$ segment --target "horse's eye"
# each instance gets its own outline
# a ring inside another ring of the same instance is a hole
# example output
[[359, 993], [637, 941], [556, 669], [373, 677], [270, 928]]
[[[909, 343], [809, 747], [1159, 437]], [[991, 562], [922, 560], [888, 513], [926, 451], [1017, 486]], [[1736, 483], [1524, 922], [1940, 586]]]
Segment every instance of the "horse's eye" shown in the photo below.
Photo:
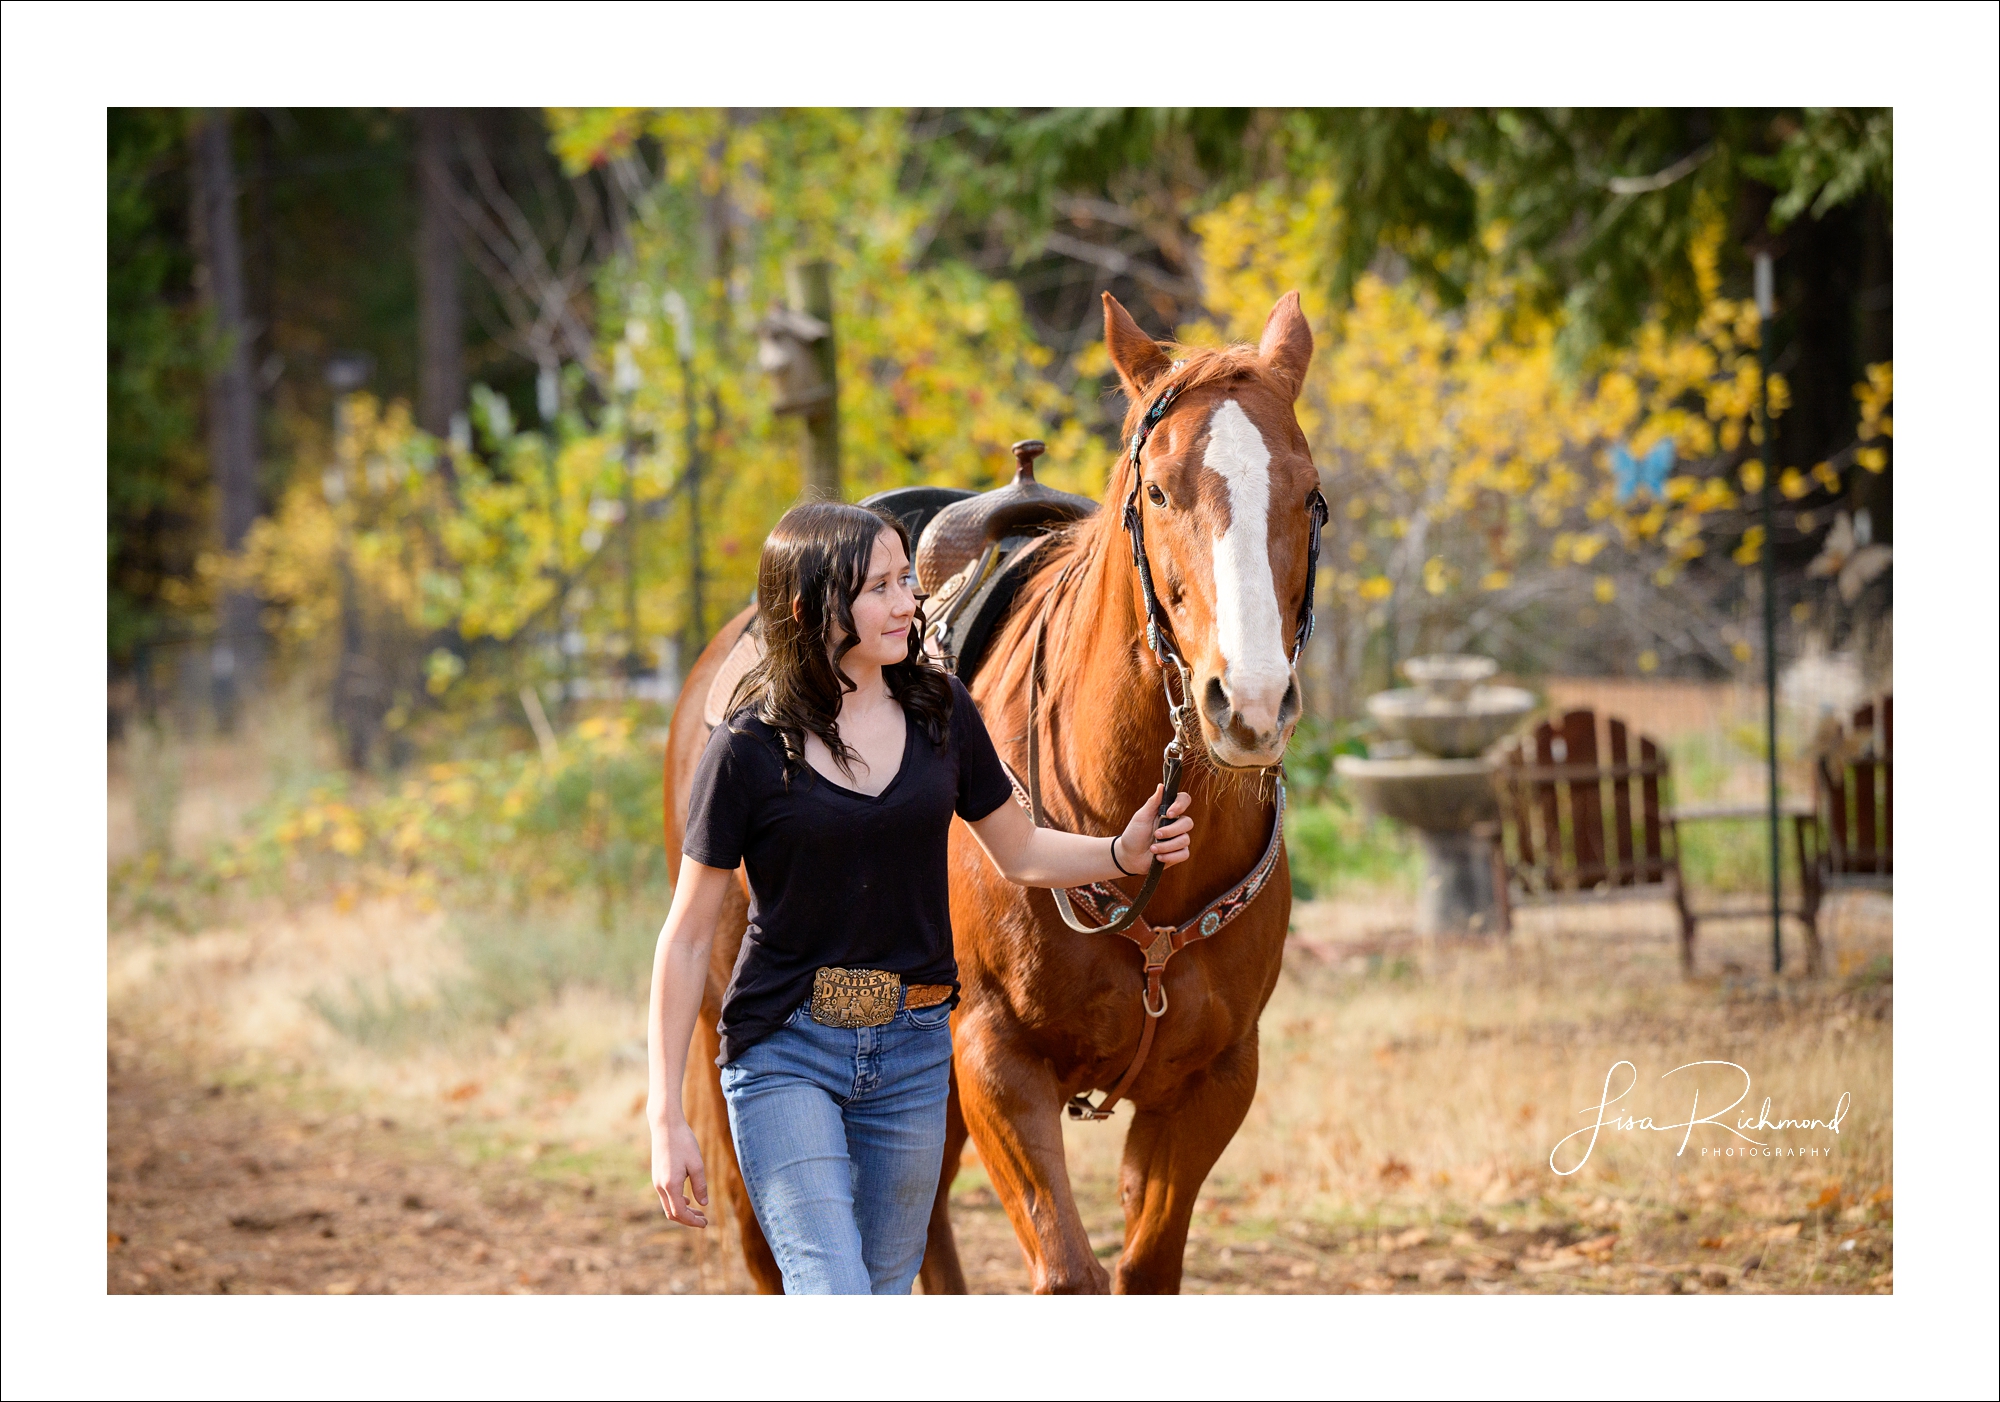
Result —
[[1165, 494], [1156, 483], [1150, 483], [1147, 488], [1148, 497], [1155, 506], [1163, 508], [1168, 504]]

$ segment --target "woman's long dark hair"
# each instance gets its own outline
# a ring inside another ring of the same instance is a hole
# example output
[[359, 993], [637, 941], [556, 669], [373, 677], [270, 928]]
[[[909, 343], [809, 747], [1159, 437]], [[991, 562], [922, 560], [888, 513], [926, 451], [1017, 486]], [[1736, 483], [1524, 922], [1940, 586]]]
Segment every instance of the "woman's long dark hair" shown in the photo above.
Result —
[[[908, 556], [913, 552], [906, 528], [893, 517], [846, 503], [814, 502], [794, 507], [782, 517], [765, 541], [758, 566], [758, 607], [765, 654], [741, 679], [730, 702], [731, 714], [746, 706], [780, 736], [787, 778], [805, 768], [804, 735], [818, 736], [850, 779], [858, 756], [839, 736], [837, 716], [844, 695], [857, 687], [838, 664], [857, 641], [851, 606], [863, 587], [876, 541], [884, 530], [894, 531]], [[919, 603], [905, 660], [883, 669], [887, 689], [936, 747], [944, 746], [952, 709], [952, 691], [946, 674], [922, 651], [925, 617]], [[829, 646], [833, 623], [845, 636], [836, 649]]]

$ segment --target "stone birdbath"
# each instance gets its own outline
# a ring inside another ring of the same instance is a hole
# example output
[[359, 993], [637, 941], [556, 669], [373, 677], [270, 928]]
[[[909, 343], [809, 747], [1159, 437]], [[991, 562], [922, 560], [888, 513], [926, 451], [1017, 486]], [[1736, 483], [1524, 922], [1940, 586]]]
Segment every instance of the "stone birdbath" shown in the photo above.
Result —
[[1461, 653], [1408, 658], [1401, 669], [1414, 686], [1381, 692], [1368, 699], [1369, 712], [1392, 740], [1372, 747], [1369, 757], [1340, 756], [1335, 770], [1355, 788], [1367, 810], [1414, 828], [1425, 860], [1415, 928], [1424, 936], [1489, 933], [1498, 929], [1498, 912], [1490, 847], [1474, 835], [1474, 828], [1499, 819], [1493, 762], [1482, 756], [1535, 709], [1534, 696], [1522, 688], [1485, 684], [1498, 669], [1495, 660]]

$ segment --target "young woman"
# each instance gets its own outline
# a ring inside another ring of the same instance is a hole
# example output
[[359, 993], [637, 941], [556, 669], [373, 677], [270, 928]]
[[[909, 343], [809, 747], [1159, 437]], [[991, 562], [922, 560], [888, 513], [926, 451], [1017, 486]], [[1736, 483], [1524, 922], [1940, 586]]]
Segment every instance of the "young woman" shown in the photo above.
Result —
[[741, 863], [750, 889], [749, 927], [720, 1014], [722, 1085], [739, 1162], [758, 1221], [792, 1293], [908, 1293], [921, 1262], [942, 1153], [957, 980], [948, 910], [947, 837], [953, 814], [964, 819], [999, 872], [1022, 885], [1069, 888], [1186, 860], [1191, 838], [1184, 794], [1156, 828], [1157, 790], [1114, 839], [1038, 829], [1019, 805], [969, 693], [924, 656], [907, 536], [899, 523], [851, 504], [813, 503], [788, 511], [766, 541], [759, 565], [758, 605], [767, 655], [740, 685], [733, 714], [713, 732], [696, 774], [675, 897], [658, 943], [651, 987], [648, 1102], [654, 1186], [670, 1219], [701, 1228], [708, 1199], [703, 1164], [681, 1104], [683, 1077], [721, 902]]

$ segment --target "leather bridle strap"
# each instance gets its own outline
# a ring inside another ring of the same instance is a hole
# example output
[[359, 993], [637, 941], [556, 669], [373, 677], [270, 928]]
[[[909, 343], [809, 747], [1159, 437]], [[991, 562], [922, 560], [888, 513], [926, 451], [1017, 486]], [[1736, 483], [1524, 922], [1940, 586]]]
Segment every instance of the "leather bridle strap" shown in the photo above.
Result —
[[[1162, 663], [1172, 662], [1186, 683], [1189, 672], [1175, 641], [1165, 612], [1157, 595], [1146, 550], [1139, 496], [1142, 485], [1141, 454], [1146, 442], [1180, 392], [1179, 386], [1170, 384], [1149, 407], [1128, 445], [1134, 480], [1123, 510], [1122, 523], [1130, 540], [1134, 566], [1140, 581], [1146, 614], [1149, 646]], [[1309, 493], [1304, 503], [1310, 518], [1307, 577], [1295, 629], [1291, 665], [1295, 668], [1315, 628], [1315, 586], [1323, 525], [1328, 520], [1329, 506], [1317, 485]]]

